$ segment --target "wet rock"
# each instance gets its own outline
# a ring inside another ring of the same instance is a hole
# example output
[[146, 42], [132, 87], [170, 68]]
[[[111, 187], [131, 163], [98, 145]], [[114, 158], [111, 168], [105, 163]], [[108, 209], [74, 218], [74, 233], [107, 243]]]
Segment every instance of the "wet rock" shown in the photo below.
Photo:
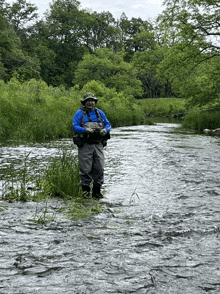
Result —
[[220, 134], [220, 128], [215, 129], [211, 130], [213, 129], [205, 129], [202, 131], [206, 134], [216, 134], [216, 135]]
[[220, 128], [216, 128], [218, 129], [213, 130], [213, 133], [218, 134], [220, 134]]
[[202, 131], [206, 134], [208, 134], [212, 132], [213, 131], [209, 129], [205, 129]]

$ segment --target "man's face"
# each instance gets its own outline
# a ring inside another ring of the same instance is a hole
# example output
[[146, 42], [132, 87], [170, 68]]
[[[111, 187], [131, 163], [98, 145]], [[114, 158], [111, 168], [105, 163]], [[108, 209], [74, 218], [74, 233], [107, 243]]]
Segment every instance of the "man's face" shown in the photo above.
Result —
[[91, 111], [95, 109], [95, 101], [93, 99], [89, 99], [85, 102], [85, 106], [88, 111]]

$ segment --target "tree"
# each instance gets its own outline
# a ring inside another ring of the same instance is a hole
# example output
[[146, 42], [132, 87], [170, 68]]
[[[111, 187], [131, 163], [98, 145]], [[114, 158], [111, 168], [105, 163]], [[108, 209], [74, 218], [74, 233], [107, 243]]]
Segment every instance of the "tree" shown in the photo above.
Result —
[[115, 20], [110, 12], [105, 12], [100, 13], [94, 12], [91, 13], [86, 10], [80, 10], [80, 2], [73, 0], [55, 0], [50, 6], [50, 10], [47, 14], [46, 23], [50, 33], [48, 40], [48, 47], [55, 52], [56, 58], [58, 83], [63, 84], [68, 87], [73, 86], [73, 75], [77, 67], [79, 61], [81, 61], [84, 54], [91, 53], [97, 48], [107, 47], [117, 51], [118, 45], [118, 40], [119, 30], [115, 25]]
[[123, 60], [123, 55], [120, 53], [113, 53], [110, 49], [106, 48], [101, 48], [95, 50], [93, 54], [88, 54], [84, 56], [82, 61], [79, 64], [77, 69], [75, 73], [74, 83], [79, 85], [81, 89], [87, 82], [93, 80], [100, 81], [107, 87], [111, 88], [115, 88], [117, 92], [122, 92], [122, 91], [128, 95], [132, 95], [136, 97], [142, 95], [141, 82], [137, 78], [137, 74], [135, 69], [128, 63]]
[[220, 31], [219, 22], [220, 24], [220, 8], [219, 1], [215, 0], [180, 0], [176, 1], [170, 0], [165, 0], [166, 8], [163, 13], [158, 19], [160, 26], [164, 28], [164, 32], [168, 30], [166, 29], [171, 27], [173, 35], [175, 31], [176, 40], [176, 44], [183, 44], [178, 46], [181, 51], [184, 47], [188, 46], [196, 48], [196, 54], [189, 50], [187, 58], [190, 58], [194, 60], [197, 65], [204, 61], [220, 54], [220, 42], [219, 44]]
[[[50, 4], [50, 11], [47, 13], [45, 26], [44, 29], [41, 23], [42, 33], [47, 32], [46, 38], [48, 42], [47, 45], [49, 49], [54, 51], [56, 57], [55, 61], [56, 65], [56, 70], [53, 74], [53, 86], [58, 86], [62, 84], [68, 87], [74, 86], [72, 85], [73, 78], [73, 74], [76, 68], [78, 63], [82, 58], [83, 55], [88, 52], [89, 49], [85, 46], [84, 41], [84, 31], [85, 23], [88, 17], [88, 13], [83, 12], [85, 11], [80, 11], [79, 7], [80, 3], [75, 0], [57, 0]], [[44, 35], [41, 35], [40, 38], [44, 37]]]
[[154, 45], [154, 50], [148, 50], [139, 52], [135, 52], [134, 56], [132, 60], [133, 65], [137, 70], [139, 79], [141, 80], [144, 91], [143, 98], [150, 98], [167, 97], [171, 97], [172, 95], [169, 81], [166, 77], [162, 76], [158, 76], [158, 68], [160, 64], [163, 60], [167, 50], [166, 46], [162, 47]]
[[87, 14], [87, 18], [85, 20], [83, 29], [84, 43], [85, 43], [87, 47], [91, 49], [91, 51], [96, 50], [94, 49], [105, 47], [110, 48], [116, 51], [117, 51], [119, 47], [121, 49], [120, 43], [119, 41], [120, 29], [116, 26], [116, 22], [113, 16], [110, 12], [102, 12], [100, 13], [94, 12], [90, 14]]
[[1, 80], [5, 75], [6, 73], [6, 69], [4, 65], [1, 61], [4, 59], [7, 52], [12, 50], [12, 45], [13, 47], [12, 41], [9, 37], [5, 30], [7, 28], [8, 24], [7, 20], [4, 16], [0, 14], [0, 51], [0, 76]]
[[[213, 67], [211, 59], [218, 60], [220, 49], [219, 39], [220, 35], [220, 29], [219, 25], [220, 21], [220, 8], [219, 1], [215, 0], [165, 0], [166, 8], [161, 16], [159, 16], [158, 20], [160, 28], [167, 32], [168, 30], [173, 39], [173, 42], [166, 54], [164, 59], [160, 66], [159, 72], [160, 76], [168, 76], [172, 83], [173, 89], [177, 95], [187, 98], [188, 97], [192, 102], [192, 93], [196, 93], [194, 91], [188, 92], [189, 86], [190, 84], [193, 89], [193, 82], [196, 89], [197, 81], [202, 78], [203, 82], [209, 83], [207, 79], [201, 77], [212, 75], [210, 71]], [[211, 95], [215, 101], [216, 96]], [[213, 88], [218, 89], [213, 84]], [[206, 103], [203, 98], [203, 104]], [[194, 100], [199, 104], [197, 99]], [[205, 71], [207, 67], [209, 70]], [[206, 65], [205, 68], [202, 64]]]
[[7, 20], [4, 16], [0, 14], [0, 58], [3, 58], [5, 56], [6, 52], [11, 51], [13, 46], [13, 43], [10, 37], [7, 32], [9, 25]]
[[34, 51], [36, 54], [40, 62], [40, 74], [42, 79], [47, 82], [48, 85], [55, 84], [56, 84], [56, 81], [54, 81], [54, 78], [56, 70], [56, 65], [55, 61], [56, 59], [56, 55], [54, 51], [49, 48], [48, 47], [46, 43], [40, 42], [38, 46], [36, 47]]
[[215, 0], [175, 0], [177, 1], [169, 0], [165, 0], [164, 4], [167, 6], [163, 13], [159, 18], [164, 25], [175, 28], [176, 30], [176, 34], [182, 37], [183, 40], [188, 40], [189, 43], [198, 43], [202, 45], [201, 52], [213, 50], [214, 52], [219, 51], [220, 45], [216, 43], [216, 38], [220, 37], [219, 21], [220, 23], [220, 6], [219, 1]]
[[151, 48], [151, 50], [155, 41], [154, 36], [153, 27], [148, 21], [144, 21], [140, 18], [133, 18], [130, 20], [128, 20], [127, 16], [123, 13], [119, 21], [118, 25], [121, 31], [121, 40], [124, 45], [125, 51], [126, 53], [125, 60], [129, 62], [133, 56], [135, 52], [142, 51]]
[[8, 6], [7, 18], [10, 24], [12, 25], [14, 30], [17, 34], [19, 37], [19, 33], [24, 29], [27, 28], [28, 23], [32, 22], [32, 21], [37, 19], [38, 15], [36, 12], [38, 10], [37, 6], [24, 0], [18, 0], [15, 2], [13, 2], [11, 6]]
[[1, 63], [0, 68], [0, 75], [1, 79], [7, 81], [16, 73], [17, 77], [22, 79], [22, 80], [34, 78], [39, 78], [39, 67], [38, 60], [34, 57], [32, 58], [24, 53], [21, 49], [21, 42], [19, 38], [7, 20], [4, 16], [0, 14], [0, 59]]
[[31, 27], [34, 25], [34, 21], [37, 19], [38, 15], [36, 12], [38, 8], [37, 7], [37, 6], [24, 0], [16, 0], [18, 1], [12, 3], [11, 5], [7, 5], [7, 7], [4, 14], [6, 16], [9, 23], [21, 41], [22, 48], [24, 48], [28, 38], [30, 34]]

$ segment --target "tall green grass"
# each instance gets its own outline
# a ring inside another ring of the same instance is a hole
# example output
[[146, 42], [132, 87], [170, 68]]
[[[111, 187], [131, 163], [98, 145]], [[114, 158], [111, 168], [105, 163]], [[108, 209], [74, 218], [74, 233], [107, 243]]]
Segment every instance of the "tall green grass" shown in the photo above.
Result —
[[72, 90], [68, 91], [62, 88], [55, 88], [49, 87], [42, 81], [31, 80], [22, 84], [15, 79], [13, 79], [8, 83], [6, 84], [0, 80], [0, 136], [2, 139], [25, 140], [33, 141], [34, 140], [44, 140], [48, 139], [68, 137], [71, 132], [71, 123], [73, 116], [79, 105], [80, 98], [79, 93]]
[[182, 116], [185, 114], [186, 106], [186, 101], [185, 99], [171, 98], [158, 98], [154, 99], [147, 99], [139, 100], [139, 104], [144, 112], [146, 116], [161, 116], [178, 117]]
[[102, 109], [106, 114], [113, 127], [120, 125], [128, 125], [137, 124], [145, 119], [145, 114], [141, 106], [131, 97], [125, 97], [123, 93], [118, 93], [113, 89], [109, 89], [95, 81], [89, 82], [81, 91], [77, 87], [66, 90], [62, 87], [56, 88], [49, 87], [42, 81], [31, 80], [22, 84], [14, 78], [8, 83], [0, 82], [0, 139], [6, 139], [30, 141], [37, 140], [46, 140], [56, 138], [65, 138], [71, 136], [72, 132], [72, 120], [75, 113], [81, 106], [80, 102], [84, 94], [91, 90], [99, 99], [97, 107]]
[[30, 160], [29, 157], [30, 153], [24, 156], [23, 160], [21, 160], [20, 164], [10, 164], [4, 171], [5, 177], [3, 178], [4, 186], [2, 198], [6, 200], [15, 201], [25, 201], [39, 199], [37, 198], [43, 199], [49, 197], [57, 197], [65, 199], [81, 197], [83, 195], [80, 186], [80, 181], [78, 160], [77, 156], [73, 154], [72, 150], [60, 149], [57, 156], [50, 158], [47, 165], [42, 172], [34, 159]]
[[26, 141], [43, 140], [49, 140], [55, 138], [66, 138], [72, 136], [72, 120], [75, 113], [81, 106], [80, 102], [86, 92], [93, 92], [99, 100], [97, 106], [104, 111], [108, 119], [111, 123], [112, 127], [143, 124], [153, 124], [152, 117], [181, 117], [186, 116], [183, 126], [198, 129], [219, 127], [218, 119], [218, 115], [214, 113], [194, 115], [186, 114], [186, 100], [174, 98], [163, 98], [136, 100], [130, 95], [125, 95], [123, 92], [117, 93], [115, 89], [106, 88], [102, 83], [95, 81], [88, 82], [80, 91], [77, 86], [68, 90], [63, 87], [54, 88], [49, 86], [43, 81], [32, 80], [22, 83], [14, 78], [8, 83], [0, 82], [0, 139], [22, 140]]
[[79, 168], [77, 156], [72, 154], [71, 150], [67, 150], [63, 149], [65, 150], [60, 150], [60, 154], [57, 158], [52, 158], [44, 172], [41, 182], [41, 186], [42, 192], [53, 197], [58, 196], [64, 198], [68, 198], [77, 197], [82, 195], [81, 189], [79, 184], [80, 184]]
[[2, 199], [6, 200], [10, 202], [19, 201], [27, 201], [32, 199], [31, 190], [33, 185], [36, 186], [37, 180], [37, 176], [35, 172], [36, 170], [36, 163], [30, 162], [29, 157], [30, 153], [29, 153], [23, 157], [25, 158], [16, 161], [16, 164], [11, 163], [2, 168], [2, 173], [1, 180], [3, 184], [2, 187]]
[[214, 130], [212, 129], [220, 128], [220, 112], [217, 108], [217, 110], [201, 110], [203, 111], [198, 110], [192, 111], [190, 112], [186, 115], [182, 125], [183, 128], [196, 130], [198, 131], [202, 131], [205, 129], [209, 129]]
[[[39, 171], [35, 163], [30, 162], [29, 158], [29, 154], [24, 157], [22, 165], [19, 166], [11, 164], [5, 171], [5, 178], [1, 179], [3, 182], [3, 188], [2, 199], [9, 202], [22, 201], [33, 201], [37, 202], [36, 211], [32, 219], [30, 219], [39, 223], [44, 223], [48, 221], [54, 221], [57, 212], [61, 212], [73, 219], [89, 217], [102, 211], [101, 206], [97, 200], [93, 199], [84, 199], [80, 184], [79, 168], [77, 156], [73, 154], [72, 150], [61, 149], [58, 155], [50, 160], [44, 170], [40, 172]], [[48, 200], [51, 198], [58, 198], [60, 205], [55, 209], [51, 216], [51, 209], [48, 209]], [[39, 209], [38, 204], [39, 202], [44, 203], [43, 208]]]

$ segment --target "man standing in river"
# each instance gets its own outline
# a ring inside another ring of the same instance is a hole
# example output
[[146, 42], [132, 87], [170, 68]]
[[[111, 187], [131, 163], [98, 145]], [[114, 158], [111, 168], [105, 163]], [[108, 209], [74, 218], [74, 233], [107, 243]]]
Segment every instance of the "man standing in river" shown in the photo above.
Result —
[[92, 197], [98, 199], [104, 198], [101, 192], [101, 187], [103, 183], [104, 179], [104, 156], [103, 149], [106, 145], [107, 141], [110, 137], [110, 133], [111, 125], [103, 111], [96, 108], [96, 104], [98, 100], [95, 95], [89, 92], [90, 93], [86, 93], [81, 101], [82, 105], [80, 109], [76, 113], [74, 116], [72, 126], [75, 133], [73, 140], [78, 147], [78, 153], [80, 172], [81, 182], [83, 193], [85, 198], [90, 198], [90, 186], [93, 180]]

